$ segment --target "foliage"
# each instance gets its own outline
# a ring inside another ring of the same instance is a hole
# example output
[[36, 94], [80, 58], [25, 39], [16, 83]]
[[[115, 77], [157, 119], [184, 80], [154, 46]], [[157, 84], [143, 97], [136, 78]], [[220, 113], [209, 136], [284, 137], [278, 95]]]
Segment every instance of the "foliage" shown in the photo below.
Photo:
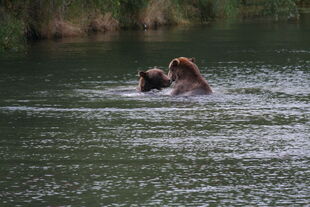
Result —
[[266, 1], [264, 7], [264, 15], [268, 16], [272, 16], [276, 19], [278, 19], [280, 17], [285, 17], [290, 18], [295, 17], [299, 15], [298, 12], [296, 5], [296, 1], [294, 0], [273, 0], [271, 1]]
[[130, 27], [134, 26], [134, 27], [140, 23], [138, 23], [139, 15], [140, 11], [147, 6], [148, 0], [120, 0], [120, 14], [119, 19], [122, 26], [123, 27]]
[[260, 17], [271, 17], [275, 19], [275, 20], [282, 19], [287, 19], [294, 18], [298, 19], [299, 15], [299, 13], [297, 7], [297, 2], [298, 4], [303, 1], [301, 0], [243, 0], [241, 4], [242, 10], [241, 14], [245, 17], [249, 17], [253, 16]]
[[4, 52], [5, 50], [9, 50], [18, 51], [23, 50], [25, 45], [25, 40], [24, 36], [22, 32], [24, 27], [21, 21], [15, 18], [4, 13], [2, 9], [0, 9], [0, 11], [2, 14], [0, 17], [0, 52]]
[[238, 0], [213, 0], [212, 2], [214, 6], [213, 5], [214, 13], [217, 15], [215, 16], [228, 17], [233, 17], [237, 16], [238, 12], [238, 8], [240, 4], [240, 1]]
[[[129, 28], [140, 28], [145, 24], [145, 20], [148, 20], [148, 25], [165, 24], [178, 24], [188, 22], [204, 22], [219, 18], [226, 18], [245, 17], [243, 18], [255, 17], [270, 16], [276, 19], [285, 18], [298, 18], [297, 5], [302, 6], [309, 5], [307, 0], [190, 0], [166, 0], [155, 2], [158, 0], [47, 0], [0, 0], [0, 34], [1, 48], [15, 48], [14, 44], [24, 41], [23, 35], [29, 39], [33, 39], [48, 38], [57, 36], [57, 33], [80, 34], [87, 33], [90, 31], [105, 31], [116, 27]], [[67, 35], [60, 35], [61, 37]], [[93, 26], [97, 27], [92, 29]]]

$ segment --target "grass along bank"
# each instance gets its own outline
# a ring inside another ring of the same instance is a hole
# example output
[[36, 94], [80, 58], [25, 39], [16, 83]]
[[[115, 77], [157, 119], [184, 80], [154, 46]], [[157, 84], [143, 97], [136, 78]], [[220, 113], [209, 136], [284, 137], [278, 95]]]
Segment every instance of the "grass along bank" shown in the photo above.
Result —
[[194, 0], [190, 1], [186, 0], [51, 0], [47, 1], [37, 0], [2, 0], [0, 4], [0, 51], [12, 50], [21, 50], [26, 40], [46, 39], [81, 36], [96, 32], [104, 33], [104, 32], [122, 29], [136, 29], [155, 28], [162, 25], [188, 24], [192, 23], [213, 21], [215, 19], [239, 18], [270, 17], [275, 20], [282, 19], [298, 19], [299, 13], [297, 6], [305, 6], [309, 0]]

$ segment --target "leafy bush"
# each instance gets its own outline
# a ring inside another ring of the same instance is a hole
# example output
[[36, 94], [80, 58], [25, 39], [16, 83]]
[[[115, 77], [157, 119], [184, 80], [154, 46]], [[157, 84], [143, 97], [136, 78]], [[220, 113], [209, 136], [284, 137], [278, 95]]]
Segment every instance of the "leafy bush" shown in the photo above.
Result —
[[149, 1], [147, 0], [120, 0], [120, 15], [119, 19], [122, 27], [129, 27], [136, 26], [140, 23], [138, 21], [139, 17], [139, 14], [142, 9], [146, 7]]
[[271, 1], [265, 1], [264, 8], [264, 15], [268, 16], [272, 16], [276, 19], [283, 17], [286, 18], [290, 18], [297, 17], [299, 16], [295, 0], [273, 0]]
[[3, 52], [7, 50], [12, 50], [16, 51], [23, 50], [25, 46], [25, 42], [24, 33], [23, 35], [24, 28], [23, 23], [19, 20], [10, 16], [6, 15], [2, 10], [2, 16], [0, 16], [0, 52]]

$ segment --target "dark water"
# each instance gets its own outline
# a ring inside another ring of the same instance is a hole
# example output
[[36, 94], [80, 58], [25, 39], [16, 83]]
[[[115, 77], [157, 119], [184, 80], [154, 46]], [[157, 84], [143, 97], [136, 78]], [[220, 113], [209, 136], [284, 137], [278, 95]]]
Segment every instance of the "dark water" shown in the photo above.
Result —
[[[103, 36], [59, 41], [44, 41], [34, 44], [26, 55], [4, 55], [0, 59], [0, 206], [189, 206], [302, 206], [310, 204], [310, 28], [309, 20], [298, 23], [217, 23], [213, 25], [171, 28], [154, 31], [127, 31]], [[177, 56], [195, 57], [202, 73], [213, 87], [215, 93], [209, 96], [193, 97], [169, 97], [170, 89], [142, 94], [135, 91], [137, 71], [156, 66], [167, 71], [168, 61]]]

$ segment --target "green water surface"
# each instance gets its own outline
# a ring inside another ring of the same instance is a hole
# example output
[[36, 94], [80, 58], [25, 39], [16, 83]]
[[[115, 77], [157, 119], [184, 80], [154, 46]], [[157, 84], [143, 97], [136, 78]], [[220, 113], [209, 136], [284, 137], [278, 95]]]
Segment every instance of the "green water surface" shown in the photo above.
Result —
[[[310, 203], [310, 20], [301, 19], [298, 23], [247, 22], [227, 23], [217, 23], [201, 26], [166, 28], [154, 31], [125, 31], [90, 37], [33, 43], [27, 54], [7, 54], [0, 57], [0, 206], [304, 206]], [[215, 93], [209, 96], [185, 97], [170, 97], [170, 89], [146, 93], [137, 92], [137, 71], [156, 66], [166, 71], [171, 59], [180, 56], [195, 57], [202, 74], [209, 82]]]

